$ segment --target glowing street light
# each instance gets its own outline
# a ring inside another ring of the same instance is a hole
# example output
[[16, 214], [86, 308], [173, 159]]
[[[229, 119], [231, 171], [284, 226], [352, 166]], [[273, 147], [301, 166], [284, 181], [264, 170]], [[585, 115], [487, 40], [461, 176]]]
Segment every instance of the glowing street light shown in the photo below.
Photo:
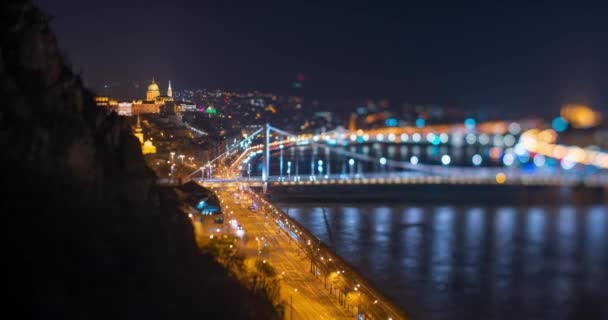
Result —
[[290, 296], [291, 315], [291, 319], [293, 320], [294, 319], [293, 312], [293, 296], [296, 292], [297, 293], [298, 290], [299, 289], [295, 288], [294, 289]]
[[354, 170], [355, 160], [352, 158], [350, 158], [348, 162], [350, 170], [350, 175], [352, 176], [354, 174]]
[[419, 161], [418, 157], [416, 156], [412, 156], [410, 159], [410, 163], [414, 165], [417, 165]]
[[476, 154], [474, 155], [473, 155], [472, 159], [472, 163], [476, 166], [482, 165], [481, 164], [483, 159], [482, 159], [481, 155], [477, 154]]
[[385, 157], [381, 157], [379, 160], [380, 163], [382, 167], [382, 172], [386, 171], [385, 170], [385, 167], [387, 163], [387, 159]]
[[449, 155], [444, 155], [441, 157], [441, 161], [443, 165], [449, 165], [451, 161], [451, 159]]

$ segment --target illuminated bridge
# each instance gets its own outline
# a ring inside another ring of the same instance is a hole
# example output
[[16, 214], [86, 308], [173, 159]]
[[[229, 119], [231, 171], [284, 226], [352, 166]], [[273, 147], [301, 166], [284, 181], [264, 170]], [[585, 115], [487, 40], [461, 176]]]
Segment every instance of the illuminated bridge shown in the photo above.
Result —
[[268, 124], [229, 147], [226, 152], [192, 173], [190, 177], [207, 186], [214, 186], [242, 184], [256, 186], [350, 185], [514, 185], [549, 186], [608, 187], [608, 155], [604, 152], [554, 144], [557, 134], [550, 129], [542, 131], [537, 129], [523, 130], [519, 124], [494, 123], [479, 130], [472, 130], [457, 126], [438, 126], [434, 128], [389, 128], [364, 131], [336, 130], [316, 135], [295, 135], [273, 127]]

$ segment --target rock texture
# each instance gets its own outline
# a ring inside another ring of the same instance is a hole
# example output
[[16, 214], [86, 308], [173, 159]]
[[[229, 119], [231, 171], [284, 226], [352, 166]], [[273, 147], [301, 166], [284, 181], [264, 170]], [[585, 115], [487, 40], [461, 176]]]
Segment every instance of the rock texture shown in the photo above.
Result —
[[154, 186], [155, 176], [146, 166], [141, 154], [139, 143], [132, 135], [126, 121], [95, 106], [91, 92], [84, 88], [82, 81], [65, 63], [48, 23], [50, 18], [26, 0], [4, 0], [0, 5], [0, 125], [2, 208], [5, 231], [4, 261], [7, 268], [4, 288], [10, 297], [8, 312], [16, 311], [20, 318], [106, 319], [274, 319], [276, 315], [270, 303], [261, 297], [253, 296], [209, 257], [201, 254], [195, 246], [189, 220], [179, 213], [171, 190], [160, 190]]

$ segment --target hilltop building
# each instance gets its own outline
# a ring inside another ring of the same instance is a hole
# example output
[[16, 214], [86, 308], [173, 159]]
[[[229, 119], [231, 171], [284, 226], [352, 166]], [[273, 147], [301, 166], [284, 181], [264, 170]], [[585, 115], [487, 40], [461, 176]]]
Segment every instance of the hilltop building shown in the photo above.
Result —
[[146, 94], [146, 100], [144, 101], [139, 100], [133, 102], [132, 111], [133, 115], [141, 114], [156, 113], [160, 113], [162, 107], [169, 103], [174, 103], [173, 94], [170, 80], [168, 87], [166, 95], [161, 95], [159, 86], [154, 79], [148, 86]]
[[105, 107], [113, 109], [120, 115], [127, 116], [134, 116], [142, 114], [158, 114], [160, 113], [172, 115], [183, 111], [182, 103], [174, 100], [171, 81], [169, 81], [166, 95], [162, 95], [158, 84], [153, 79], [147, 88], [145, 99], [138, 99], [130, 101], [118, 101], [112, 98], [105, 96], [99, 96], [95, 97], [96, 104], [101, 107]]
[[153, 79], [151, 83], [148, 86], [146, 94], [146, 101], [154, 101], [159, 95], [160, 97], [160, 91], [158, 86]]

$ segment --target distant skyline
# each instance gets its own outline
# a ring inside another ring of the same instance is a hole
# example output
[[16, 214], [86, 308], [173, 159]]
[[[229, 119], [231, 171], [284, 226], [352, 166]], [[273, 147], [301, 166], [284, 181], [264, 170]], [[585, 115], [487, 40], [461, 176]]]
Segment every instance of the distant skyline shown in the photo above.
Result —
[[468, 109], [484, 109], [522, 115], [534, 114], [545, 115], [555, 114], [563, 103], [585, 103], [604, 112], [608, 111], [608, 22], [605, 17], [608, 5], [600, 2], [595, 5], [541, 1], [498, 3], [435, 2], [427, 4], [419, 2], [345, 2], [341, 5], [317, 4], [305, 1], [270, 4], [254, 1], [242, 3], [226, 2], [138, 0], [132, 1], [106, 0], [95, 5], [86, 1], [64, 0], [36, 0], [38, 4], [54, 18], [52, 23], [61, 47], [77, 71], [81, 70], [86, 83], [95, 88], [101, 88], [103, 83], [119, 83], [123, 86], [134, 81], [148, 82], [155, 76], [164, 91], [170, 78], [175, 90], [194, 88], [256, 89], [281, 93], [290, 92], [292, 84], [300, 77], [304, 79], [302, 93], [309, 96], [354, 98], [387, 97], [419, 103], [458, 105]]

